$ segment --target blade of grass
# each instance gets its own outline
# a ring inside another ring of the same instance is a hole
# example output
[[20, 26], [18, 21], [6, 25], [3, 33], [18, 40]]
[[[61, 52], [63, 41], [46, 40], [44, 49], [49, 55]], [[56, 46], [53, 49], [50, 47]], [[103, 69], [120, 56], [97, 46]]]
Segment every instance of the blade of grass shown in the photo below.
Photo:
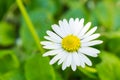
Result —
[[[40, 52], [43, 53], [45, 52], [40, 43], [40, 40], [37, 34], [31, 21], [25, 8], [21, 0], [16, 0], [17, 2], [17, 4], [26, 22], [26, 24], [29, 26], [27, 26], [31, 33], [35, 41], [37, 46], [38, 46]], [[52, 72], [54, 76], [54, 79], [52, 80], [55, 80], [55, 76], [54, 72], [55, 74], [53, 67], [52, 68], [53, 72]], [[48, 59], [49, 59], [49, 58], [48, 57]]]
[[35, 41], [35, 42], [39, 49], [41, 53], [44, 53], [44, 49], [42, 47], [40, 43], [40, 40], [37, 34], [31, 21], [25, 8], [21, 0], [16, 0], [18, 6], [26, 22], [26, 24], [29, 26], [27, 26], [31, 33]]

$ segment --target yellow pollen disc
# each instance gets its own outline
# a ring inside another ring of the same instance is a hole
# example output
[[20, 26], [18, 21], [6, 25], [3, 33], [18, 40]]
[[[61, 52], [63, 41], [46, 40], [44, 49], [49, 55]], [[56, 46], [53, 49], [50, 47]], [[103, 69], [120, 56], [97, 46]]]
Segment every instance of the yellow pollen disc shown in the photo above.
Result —
[[80, 39], [76, 36], [73, 35], [69, 35], [67, 36], [62, 39], [62, 46], [66, 51], [73, 52], [78, 50], [81, 45]]

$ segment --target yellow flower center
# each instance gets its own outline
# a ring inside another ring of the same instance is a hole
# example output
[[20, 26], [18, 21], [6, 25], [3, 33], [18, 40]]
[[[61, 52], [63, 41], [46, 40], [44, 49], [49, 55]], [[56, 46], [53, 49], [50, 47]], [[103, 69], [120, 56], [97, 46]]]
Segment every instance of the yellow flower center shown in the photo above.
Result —
[[73, 35], [69, 35], [67, 36], [62, 39], [62, 46], [66, 51], [73, 52], [78, 50], [81, 45], [80, 39], [76, 36]]

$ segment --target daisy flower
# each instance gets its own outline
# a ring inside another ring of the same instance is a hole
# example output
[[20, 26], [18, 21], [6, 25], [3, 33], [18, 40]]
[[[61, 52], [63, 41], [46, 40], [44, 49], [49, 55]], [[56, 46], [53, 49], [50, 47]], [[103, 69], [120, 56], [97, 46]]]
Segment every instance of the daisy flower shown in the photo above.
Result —
[[52, 25], [52, 29], [53, 31], [48, 30], [47, 32], [46, 32], [48, 36], [44, 36], [44, 38], [47, 40], [40, 43], [44, 46], [42, 47], [49, 50], [47, 52], [42, 55], [45, 56], [54, 56], [50, 62], [50, 64], [53, 64], [58, 61], [58, 65], [62, 64], [62, 70], [65, 70], [66, 68], [71, 66], [72, 70], [75, 71], [78, 65], [84, 68], [86, 65], [91, 66], [92, 66], [92, 64], [91, 60], [86, 56], [97, 57], [100, 52], [99, 50], [91, 47], [92, 46], [99, 44], [103, 43], [102, 42], [101, 40], [94, 40], [100, 36], [100, 34], [98, 33], [93, 33], [96, 31], [97, 27], [94, 27], [91, 29], [90, 30], [91, 22], [88, 22], [88, 23], [84, 25], [84, 19], [82, 18], [83, 19], [75, 18], [77, 19], [70, 18], [70, 20], [68, 21], [65, 19], [59, 21], [59, 25], [56, 24]]

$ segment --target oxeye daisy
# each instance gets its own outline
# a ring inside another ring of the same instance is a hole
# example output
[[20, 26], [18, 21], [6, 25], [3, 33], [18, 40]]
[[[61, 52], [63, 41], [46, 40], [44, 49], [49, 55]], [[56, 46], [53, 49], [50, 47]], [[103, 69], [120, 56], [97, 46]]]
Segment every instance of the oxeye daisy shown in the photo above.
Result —
[[96, 31], [97, 27], [94, 27], [91, 29], [90, 30], [91, 22], [88, 22], [88, 23], [84, 25], [84, 19], [82, 18], [83, 19], [75, 18], [77, 19], [70, 18], [70, 20], [68, 21], [65, 19], [59, 21], [59, 25], [56, 24], [52, 25], [52, 29], [53, 31], [48, 30], [47, 33], [48, 36], [44, 36], [44, 38], [47, 40], [40, 43], [44, 46], [42, 47], [49, 50], [47, 52], [42, 55], [45, 56], [54, 56], [50, 62], [50, 64], [53, 64], [58, 61], [58, 65], [62, 64], [62, 70], [65, 70], [66, 68], [71, 66], [72, 70], [75, 71], [77, 67], [78, 66], [85, 67], [85, 65], [92, 66], [92, 64], [91, 60], [86, 56], [97, 57], [100, 52], [99, 50], [91, 47], [92, 46], [99, 44], [103, 43], [102, 42], [101, 40], [94, 40], [100, 36], [100, 34], [98, 33], [93, 33]]

